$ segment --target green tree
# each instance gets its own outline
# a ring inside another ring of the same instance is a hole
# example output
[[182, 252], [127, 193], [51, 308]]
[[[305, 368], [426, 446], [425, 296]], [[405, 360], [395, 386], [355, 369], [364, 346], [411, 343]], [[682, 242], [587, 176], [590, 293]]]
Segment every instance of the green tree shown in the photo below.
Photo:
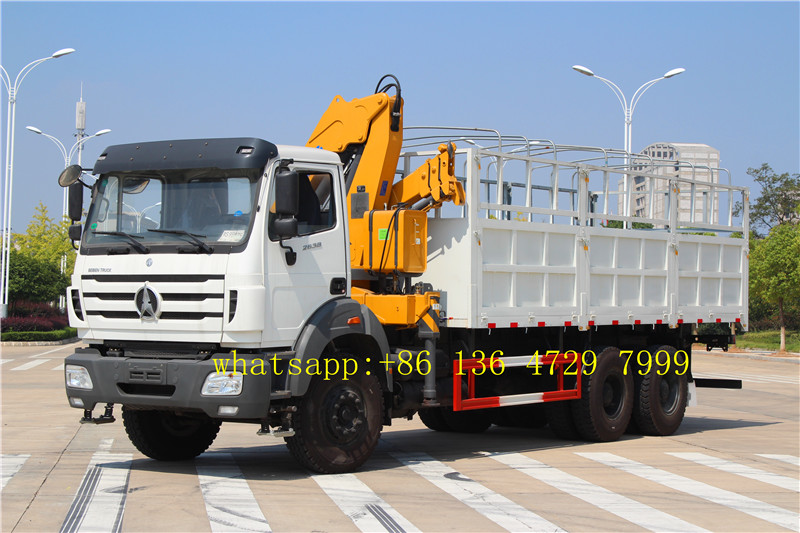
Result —
[[50, 217], [46, 206], [40, 202], [24, 234], [14, 234], [14, 246], [23, 254], [44, 262], [54, 264], [59, 267], [62, 256], [66, 255], [67, 261], [65, 272], [69, 277], [73, 271], [75, 259], [75, 253], [68, 236], [68, 230], [70, 222], [66, 217], [60, 222], [56, 222]]
[[55, 300], [60, 296], [64, 294], [69, 284], [68, 276], [60, 273], [59, 264], [47, 261], [19, 251], [12, 248], [10, 253], [9, 290], [9, 300], [13, 302], [24, 300], [35, 302], [47, 302]]
[[780, 330], [780, 350], [785, 352], [785, 304], [800, 299], [800, 224], [784, 223], [774, 226], [765, 239], [751, 243], [752, 249], [750, 256], [750, 297], [763, 300], [777, 305]]
[[[759, 168], [749, 168], [747, 172], [761, 187], [761, 195], [750, 204], [750, 216], [751, 228], [758, 232], [762, 228], [768, 232], [772, 228], [780, 224], [800, 221], [800, 174], [776, 174], [769, 164], [765, 163]], [[742, 211], [742, 202], [736, 202], [733, 213], [738, 216]]]

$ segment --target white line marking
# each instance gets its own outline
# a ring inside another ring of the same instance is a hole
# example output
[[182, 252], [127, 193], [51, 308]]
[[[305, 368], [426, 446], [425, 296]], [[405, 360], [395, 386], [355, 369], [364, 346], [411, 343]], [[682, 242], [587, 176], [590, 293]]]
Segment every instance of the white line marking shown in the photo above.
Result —
[[797, 466], [800, 466], [800, 457], [796, 456], [789, 455], [773, 454], [755, 454], [761, 457], [780, 461]]
[[681, 452], [668, 452], [668, 454], [679, 458], [684, 459], [729, 473], [745, 477], [792, 491], [800, 492], [800, 479], [796, 479], [751, 467], [701, 453]]
[[71, 348], [71, 347], [67, 345], [63, 345], [59, 347], [48, 351], [36, 354], [29, 356], [29, 358], [35, 358], [40, 356], [45, 355], [62, 350], [66, 348]]
[[196, 467], [210, 525], [212, 532], [251, 531], [263, 532], [270, 531], [270, 527], [241, 471], [230, 453], [208, 453], [196, 460]]
[[340, 474], [338, 475], [315, 475], [311, 477], [334, 502], [354, 523], [362, 532], [387, 531], [392, 533], [411, 532], [420, 532], [416, 527], [363, 483], [354, 474]]
[[52, 369], [54, 371], [59, 370], [63, 371], [64, 369], [64, 363], [62, 362], [57, 366]]
[[13, 359], [0, 359], [0, 365], [1, 365], [8, 362], [13, 361]]
[[106, 531], [115, 532], [121, 531], [122, 520], [126, 501], [132, 458], [131, 453], [110, 453], [106, 451], [98, 451], [93, 456], [67, 515], [61, 527], [61, 533]]
[[34, 360], [26, 363], [17, 367], [11, 369], [11, 371], [19, 371], [26, 370], [51, 361], [51, 359], [37, 359], [39, 360]]
[[21, 468], [26, 461], [31, 456], [28, 454], [4, 454], [0, 456], [0, 492]]
[[423, 453], [406, 453], [394, 452], [390, 454], [422, 477], [508, 531], [563, 531], [561, 528], [510, 500]]
[[576, 454], [648, 480], [668, 487], [747, 514], [793, 531], [800, 531], [800, 515], [770, 504], [678, 475], [609, 453], [588, 453], [576, 452]]
[[103, 438], [105, 439], [101, 439], [100, 443], [98, 446], [98, 450], [101, 451], [110, 452], [113, 444], [114, 440], [113, 438]]
[[698, 532], [707, 530], [632, 499], [591, 483], [519, 453], [488, 454], [489, 457], [568, 494], [635, 524], [652, 531], [691, 531]]

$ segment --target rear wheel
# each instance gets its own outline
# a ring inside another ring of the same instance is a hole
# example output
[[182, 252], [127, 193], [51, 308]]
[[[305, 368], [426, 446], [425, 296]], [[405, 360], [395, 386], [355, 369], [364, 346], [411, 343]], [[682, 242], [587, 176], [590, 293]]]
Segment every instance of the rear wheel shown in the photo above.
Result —
[[492, 422], [491, 412], [484, 410], [453, 411], [451, 407], [434, 407], [420, 410], [420, 418], [427, 427], [436, 431], [441, 431], [463, 433], [482, 433], [491, 426]]
[[634, 401], [634, 383], [631, 369], [625, 372], [624, 363], [617, 348], [607, 346], [597, 356], [597, 364], [592, 374], [582, 377], [582, 385], [581, 398], [572, 402], [572, 412], [577, 430], [584, 439], [592, 441], [613, 441], [619, 439], [626, 429], [630, 420]]
[[378, 378], [373, 374], [358, 372], [346, 381], [339, 379], [324, 380], [321, 376], [314, 376], [305, 395], [300, 400], [294, 418], [295, 436], [285, 438], [288, 448], [297, 461], [307, 469], [322, 473], [340, 473], [353, 471], [362, 465], [371, 455], [378, 442], [382, 428], [383, 393]]
[[141, 453], [155, 460], [174, 461], [191, 459], [202, 453], [211, 445], [219, 431], [221, 423], [205, 415], [189, 416], [182, 416], [166, 411], [128, 409], [123, 405], [122, 411], [123, 423], [130, 440]]
[[[687, 371], [682, 376], [676, 373], [675, 368], [679, 366], [686, 368], [686, 353], [682, 351], [678, 352], [675, 348], [667, 345], [653, 346], [648, 349], [653, 363], [649, 373], [641, 376], [637, 370], [634, 380], [635, 384], [635, 406], [633, 412], [633, 418], [640, 431], [644, 434], [664, 436], [673, 434], [683, 421], [688, 395], [688, 384]], [[658, 371], [662, 371], [667, 365], [659, 366], [656, 361], [663, 362], [667, 355], [671, 364], [665, 375], [659, 375]]]

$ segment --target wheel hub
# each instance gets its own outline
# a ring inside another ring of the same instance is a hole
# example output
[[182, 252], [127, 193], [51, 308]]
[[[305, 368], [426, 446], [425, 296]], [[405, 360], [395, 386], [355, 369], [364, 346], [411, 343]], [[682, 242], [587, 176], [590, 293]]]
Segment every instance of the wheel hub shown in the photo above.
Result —
[[331, 392], [326, 399], [323, 415], [330, 435], [339, 443], [345, 443], [355, 440], [366, 429], [366, 412], [362, 398], [357, 392], [349, 388], [340, 388]]

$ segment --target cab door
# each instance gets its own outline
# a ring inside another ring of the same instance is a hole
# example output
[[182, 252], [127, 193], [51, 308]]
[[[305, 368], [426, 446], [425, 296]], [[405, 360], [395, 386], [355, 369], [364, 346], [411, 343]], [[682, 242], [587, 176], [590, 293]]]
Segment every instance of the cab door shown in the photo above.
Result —
[[[310, 315], [328, 301], [346, 294], [350, 285], [349, 248], [341, 206], [343, 198], [339, 166], [296, 162], [289, 167], [296, 172], [299, 185], [298, 236], [283, 240], [283, 249], [271, 226], [276, 216], [274, 212], [275, 180], [270, 184], [267, 219], [268, 229], [265, 249], [266, 283], [268, 297], [264, 337], [261, 343], [265, 346], [284, 346], [293, 344]], [[286, 254], [289, 247], [296, 256], [295, 264], [289, 265]]]

